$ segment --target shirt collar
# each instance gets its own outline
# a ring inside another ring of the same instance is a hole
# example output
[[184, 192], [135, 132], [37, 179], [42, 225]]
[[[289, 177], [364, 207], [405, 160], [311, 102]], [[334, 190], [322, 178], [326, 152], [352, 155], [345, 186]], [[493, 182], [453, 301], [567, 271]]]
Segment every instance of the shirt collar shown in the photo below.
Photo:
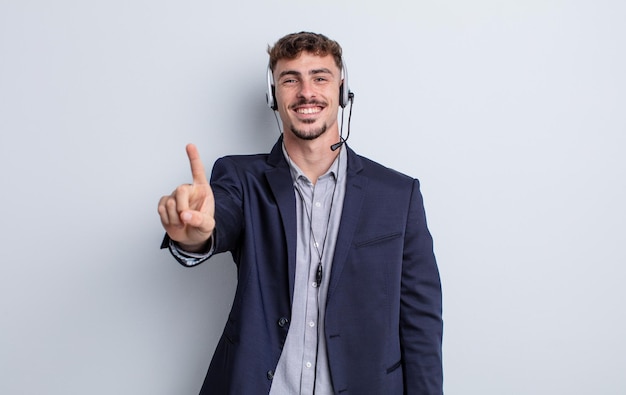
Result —
[[[323, 174], [320, 178], [323, 178], [332, 175], [335, 180], [341, 175], [345, 175], [347, 166], [347, 158], [346, 151], [342, 145], [339, 154], [333, 162], [327, 172]], [[294, 182], [298, 180], [302, 179], [306, 180], [310, 182], [306, 176], [300, 168], [291, 160], [283, 142], [282, 147], [283, 154], [289, 166], [291, 175]]]

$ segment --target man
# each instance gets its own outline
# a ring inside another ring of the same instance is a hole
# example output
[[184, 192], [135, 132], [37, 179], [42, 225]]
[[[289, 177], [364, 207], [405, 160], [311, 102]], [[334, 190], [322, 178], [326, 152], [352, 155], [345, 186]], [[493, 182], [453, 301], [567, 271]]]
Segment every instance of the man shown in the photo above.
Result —
[[356, 154], [344, 144], [338, 123], [339, 108], [351, 101], [339, 44], [322, 35], [304, 32], [284, 36], [270, 50], [268, 104], [281, 115], [283, 134], [269, 154], [225, 157], [216, 161], [209, 185], [196, 147], [186, 146], [194, 183], [179, 186], [171, 195], [160, 198], [158, 210], [167, 235], [163, 243], [183, 265], [193, 266], [220, 252], [230, 251], [238, 268], [238, 285], [230, 314], [200, 394], [288, 394], [351, 394], [355, 395], [442, 394], [441, 343], [442, 339], [441, 288], [430, 235], [427, 227], [418, 181], [382, 166]]

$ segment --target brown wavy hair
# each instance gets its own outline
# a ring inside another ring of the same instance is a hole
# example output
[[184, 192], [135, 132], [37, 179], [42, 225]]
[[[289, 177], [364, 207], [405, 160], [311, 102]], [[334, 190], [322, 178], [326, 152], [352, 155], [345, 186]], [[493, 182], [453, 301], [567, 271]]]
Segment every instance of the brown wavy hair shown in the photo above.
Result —
[[319, 56], [332, 55], [339, 69], [342, 69], [342, 47], [336, 42], [321, 34], [309, 32], [300, 32], [286, 35], [278, 40], [273, 46], [268, 46], [268, 53], [270, 57], [269, 66], [273, 70], [277, 62], [282, 59], [294, 59], [299, 56], [301, 52], [307, 52]]

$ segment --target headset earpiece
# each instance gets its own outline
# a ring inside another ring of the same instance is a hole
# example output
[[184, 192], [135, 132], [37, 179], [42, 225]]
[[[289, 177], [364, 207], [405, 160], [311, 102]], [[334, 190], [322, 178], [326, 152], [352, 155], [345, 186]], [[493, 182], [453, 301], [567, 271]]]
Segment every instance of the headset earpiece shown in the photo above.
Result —
[[342, 83], [340, 87], [339, 98], [339, 104], [343, 109], [349, 104], [351, 94], [348, 83], [348, 74], [346, 66], [345, 61], [342, 60], [343, 65], [342, 66], [342, 72], [341, 70], [342, 78]]
[[268, 63], [267, 72], [267, 87], [266, 98], [269, 108], [275, 111], [278, 109], [277, 104], [275, 96], [275, 86], [273, 82], [273, 76], [271, 68]]

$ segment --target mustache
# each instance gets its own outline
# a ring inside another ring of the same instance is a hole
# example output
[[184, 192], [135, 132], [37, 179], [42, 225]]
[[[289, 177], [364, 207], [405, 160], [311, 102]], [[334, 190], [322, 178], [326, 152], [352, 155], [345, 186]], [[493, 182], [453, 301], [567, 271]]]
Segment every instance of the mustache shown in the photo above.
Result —
[[299, 101], [289, 106], [290, 109], [294, 109], [296, 107], [306, 105], [314, 105], [324, 107], [328, 106], [327, 105], [327, 103], [323, 101], [316, 100], [314, 99], [308, 100], [305, 98], [301, 98]]

